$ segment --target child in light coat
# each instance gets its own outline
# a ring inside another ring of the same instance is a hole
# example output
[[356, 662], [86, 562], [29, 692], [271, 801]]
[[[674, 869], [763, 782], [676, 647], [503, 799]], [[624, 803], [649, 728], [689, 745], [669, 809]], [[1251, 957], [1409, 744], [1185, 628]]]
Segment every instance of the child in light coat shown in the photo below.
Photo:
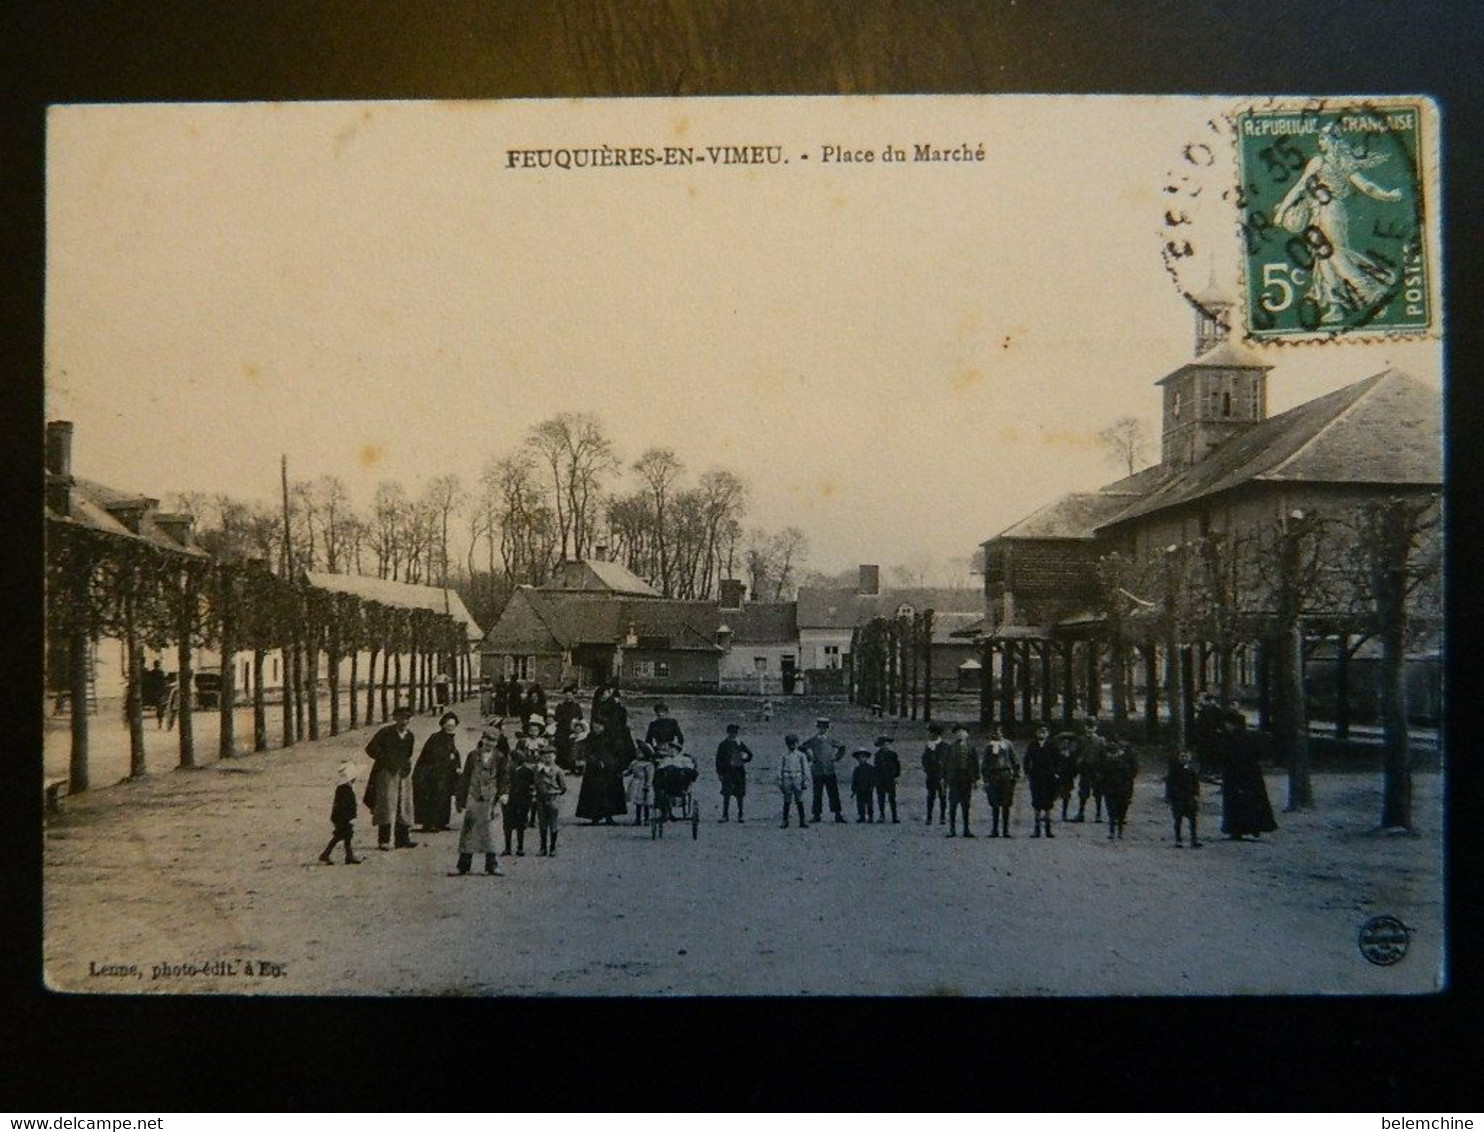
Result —
[[782, 828], [788, 828], [790, 823], [790, 802], [796, 806], [800, 828], [808, 828], [804, 807], [804, 793], [812, 781], [811, 763], [807, 754], [799, 745], [798, 735], [791, 733], [785, 736], [786, 749], [780, 760], [778, 770], [778, 784], [783, 797]]
[[636, 757], [623, 772], [626, 783], [626, 798], [634, 808], [634, 825], [642, 825], [650, 820], [653, 797], [653, 783], [655, 768], [655, 756], [653, 746], [642, 740], [636, 743]]

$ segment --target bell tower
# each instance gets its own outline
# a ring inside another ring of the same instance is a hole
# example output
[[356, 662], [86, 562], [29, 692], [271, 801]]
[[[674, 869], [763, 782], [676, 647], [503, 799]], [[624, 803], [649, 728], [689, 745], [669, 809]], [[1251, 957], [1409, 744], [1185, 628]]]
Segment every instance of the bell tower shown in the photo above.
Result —
[[1195, 359], [1158, 381], [1163, 390], [1163, 419], [1161, 439], [1161, 463], [1187, 466], [1204, 458], [1212, 449], [1266, 417], [1266, 376], [1271, 367], [1253, 352], [1230, 340], [1230, 315], [1235, 301], [1213, 283], [1191, 299], [1195, 314]]

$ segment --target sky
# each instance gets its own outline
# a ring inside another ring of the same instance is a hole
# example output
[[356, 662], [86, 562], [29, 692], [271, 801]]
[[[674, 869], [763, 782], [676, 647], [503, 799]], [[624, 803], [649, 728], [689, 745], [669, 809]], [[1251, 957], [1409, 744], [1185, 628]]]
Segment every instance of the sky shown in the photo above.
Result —
[[[1192, 357], [1194, 314], [1179, 292], [1216, 283], [1239, 292], [1234, 206], [1220, 198], [1235, 178], [1224, 115], [1240, 106], [1234, 99], [1004, 96], [53, 107], [48, 124], [47, 416], [74, 421], [76, 474], [160, 498], [186, 489], [273, 501], [283, 455], [295, 480], [337, 474], [362, 506], [383, 478], [418, 487], [449, 471], [472, 483], [488, 458], [514, 451], [531, 425], [561, 410], [597, 412], [628, 463], [649, 446], [673, 447], [692, 477], [715, 465], [738, 471], [750, 485], [749, 526], [803, 528], [814, 568], [968, 559], [977, 544], [1065, 491], [1091, 489], [1118, 476], [1095, 439], [1100, 428], [1129, 413], [1158, 429], [1157, 380]], [[1393, 365], [1439, 384], [1442, 352], [1435, 338], [1268, 345], [1270, 414]], [[512, 150], [750, 146], [774, 146], [787, 163], [553, 169], [511, 167]], [[1193, 252], [1173, 278], [1161, 256], [1168, 208], [1185, 210]], [[984, 152], [983, 161], [913, 161], [916, 145]], [[826, 160], [828, 145], [875, 161]]]

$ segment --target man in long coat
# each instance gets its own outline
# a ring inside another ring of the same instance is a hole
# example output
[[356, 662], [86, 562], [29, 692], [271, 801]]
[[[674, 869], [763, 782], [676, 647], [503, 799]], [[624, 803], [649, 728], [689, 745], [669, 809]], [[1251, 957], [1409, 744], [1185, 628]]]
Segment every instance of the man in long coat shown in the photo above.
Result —
[[393, 712], [393, 722], [379, 729], [367, 745], [366, 752], [374, 761], [368, 785], [368, 799], [378, 831], [378, 848], [384, 851], [390, 848], [395, 827], [395, 848], [411, 848], [416, 846], [409, 836], [413, 815], [412, 785], [411, 780], [414, 739], [409, 727], [412, 709], [405, 705], [398, 705]]
[[753, 752], [737, 737], [741, 727], [735, 723], [726, 725], [727, 736], [718, 746], [716, 754], [716, 769], [721, 785], [723, 804], [722, 822], [730, 821], [730, 803], [734, 797], [737, 805], [737, 819], [740, 824], [744, 822], [744, 803], [747, 781], [746, 764], [752, 760]]
[[1023, 761], [1024, 772], [1029, 782], [1033, 812], [1033, 837], [1040, 837], [1043, 821], [1046, 837], [1053, 837], [1051, 813], [1065, 780], [1063, 755], [1055, 741], [1051, 738], [1049, 728], [1043, 723], [1036, 727], [1034, 737], [1027, 746]]
[[960, 724], [955, 727], [955, 737], [953, 743], [947, 747], [943, 762], [949, 802], [949, 837], [957, 837], [957, 818], [961, 811], [963, 820], [963, 836], [967, 838], [975, 837], [970, 828], [970, 812], [973, 794], [979, 777], [979, 756], [970, 741], [967, 726]]

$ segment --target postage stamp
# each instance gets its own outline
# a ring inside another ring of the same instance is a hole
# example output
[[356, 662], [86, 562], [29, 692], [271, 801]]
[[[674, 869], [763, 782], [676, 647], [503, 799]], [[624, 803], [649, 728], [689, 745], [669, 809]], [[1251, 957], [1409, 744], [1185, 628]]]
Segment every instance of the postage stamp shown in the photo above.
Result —
[[1356, 332], [1422, 332], [1435, 318], [1429, 295], [1422, 146], [1423, 102], [1321, 102], [1243, 112], [1237, 119], [1240, 187], [1237, 193], [1245, 275], [1242, 293], [1249, 336], [1259, 338]]

